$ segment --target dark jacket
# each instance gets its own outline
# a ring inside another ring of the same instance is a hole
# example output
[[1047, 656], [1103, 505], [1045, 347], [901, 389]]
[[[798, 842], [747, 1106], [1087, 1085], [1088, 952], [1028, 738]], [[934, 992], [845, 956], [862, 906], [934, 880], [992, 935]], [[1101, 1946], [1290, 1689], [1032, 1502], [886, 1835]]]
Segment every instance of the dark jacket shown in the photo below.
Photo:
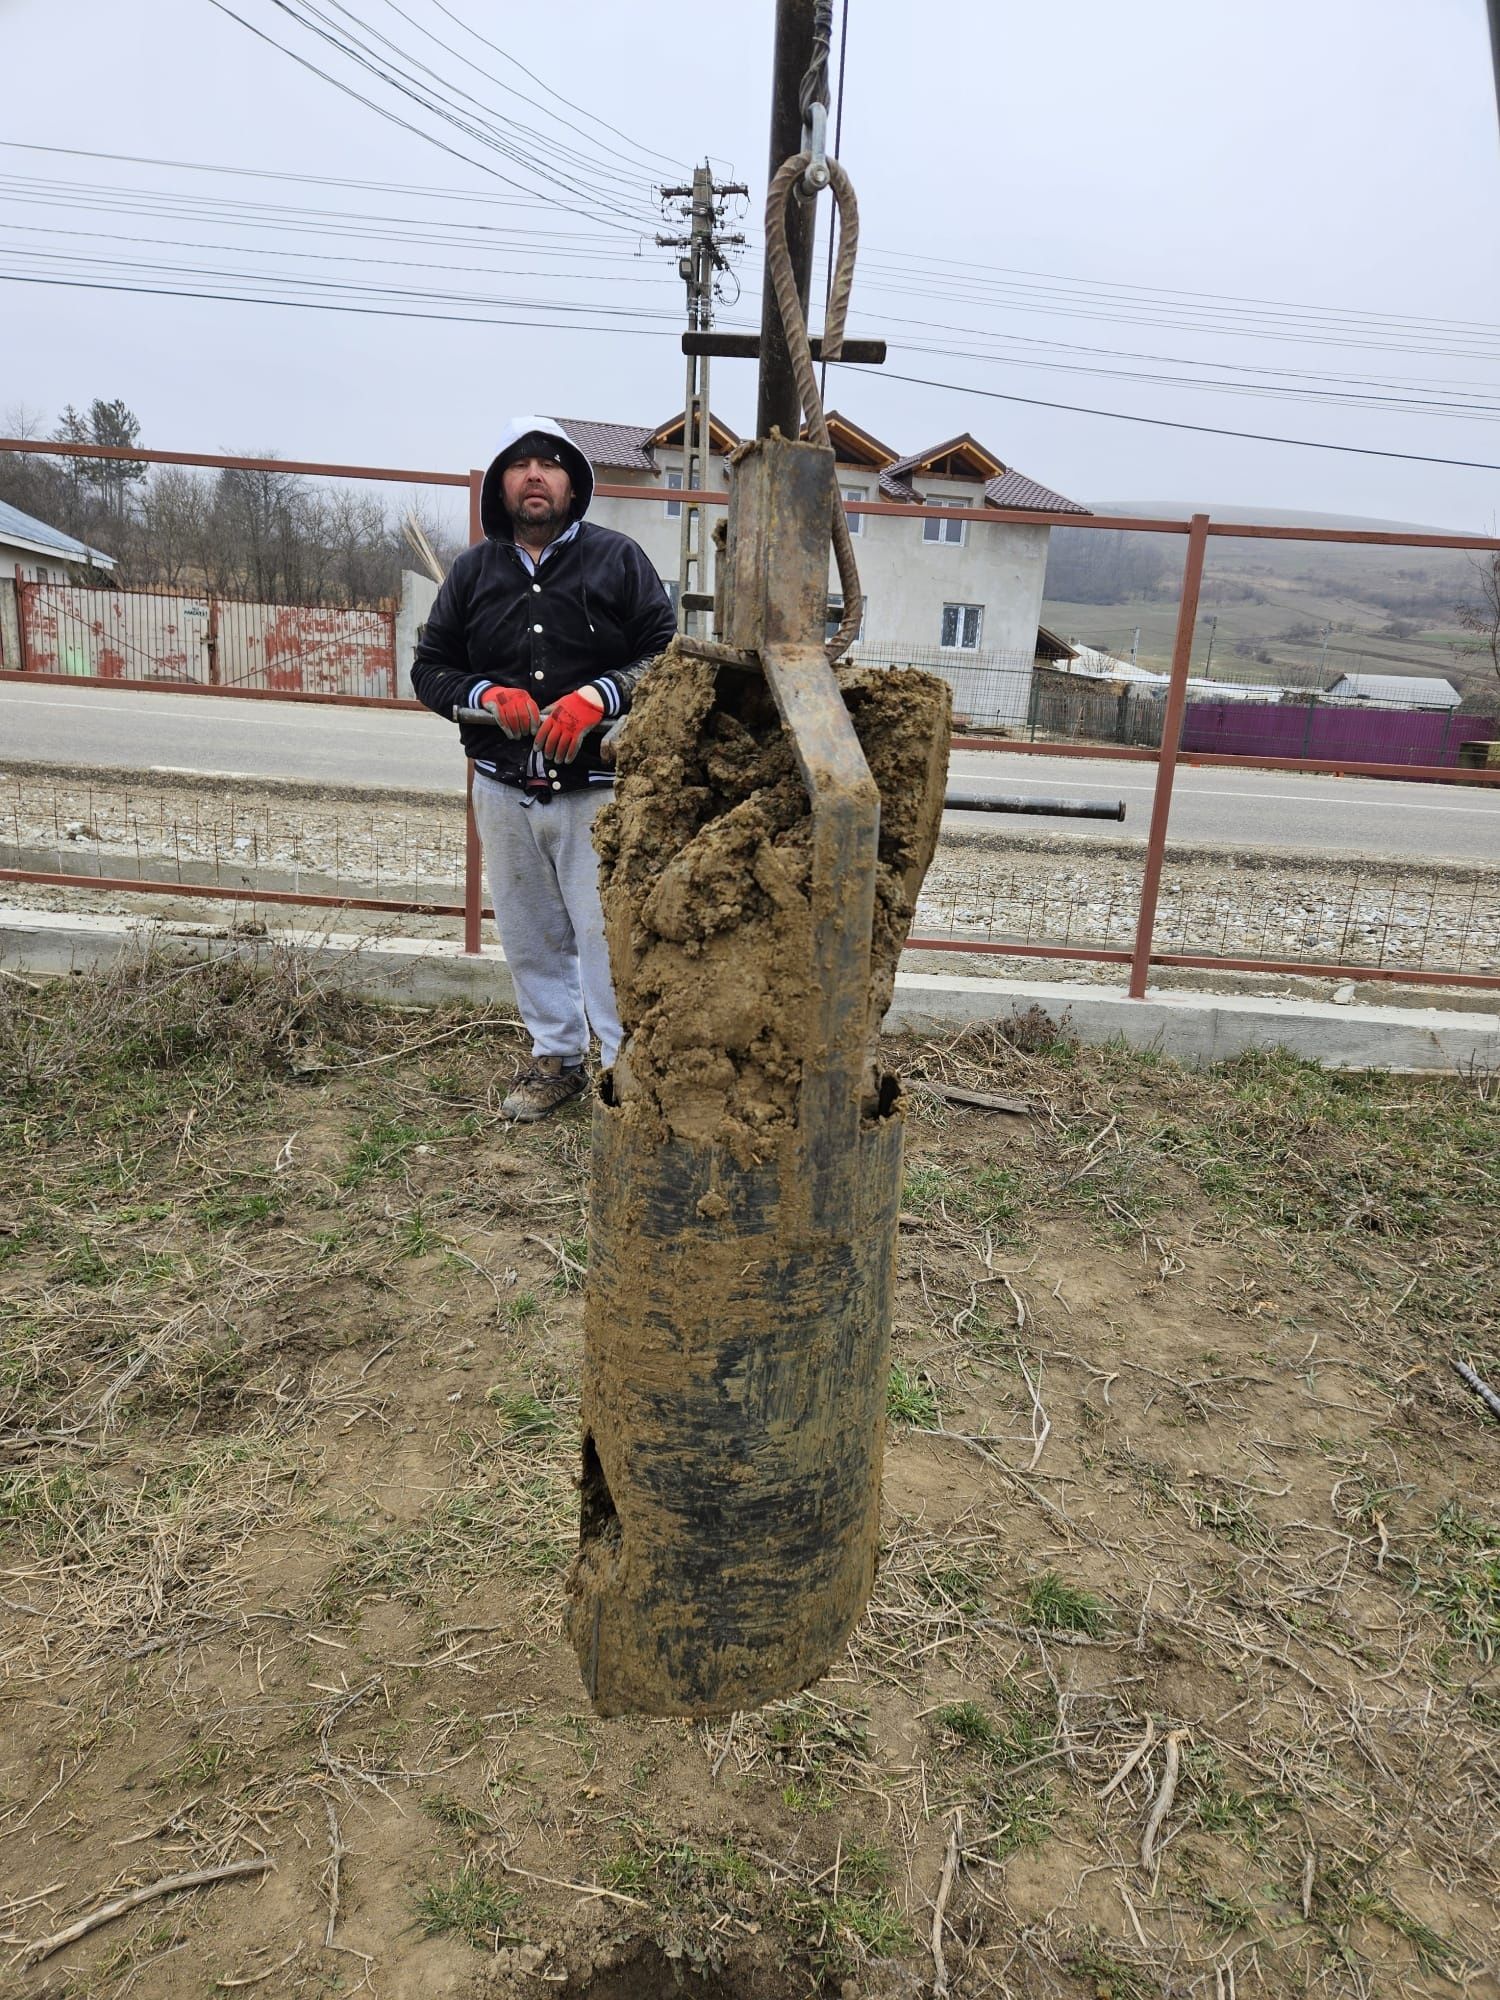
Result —
[[[663, 584], [642, 549], [627, 536], [579, 520], [592, 498], [593, 470], [570, 440], [544, 419], [521, 419], [511, 437], [536, 429], [558, 439], [574, 486], [572, 538], [552, 545], [532, 575], [516, 548], [512, 524], [500, 501], [499, 461], [512, 438], [505, 439], [484, 483], [480, 512], [486, 539], [465, 551], [452, 566], [423, 629], [411, 677], [417, 698], [449, 719], [493, 684], [524, 688], [541, 708], [586, 684], [602, 696], [605, 723], [629, 710], [633, 689], [648, 665], [671, 641], [676, 621]], [[480, 772], [543, 795], [612, 780], [599, 755], [600, 734], [589, 735], [573, 762], [539, 767], [530, 739], [511, 740], [493, 725], [461, 724], [461, 744]]]

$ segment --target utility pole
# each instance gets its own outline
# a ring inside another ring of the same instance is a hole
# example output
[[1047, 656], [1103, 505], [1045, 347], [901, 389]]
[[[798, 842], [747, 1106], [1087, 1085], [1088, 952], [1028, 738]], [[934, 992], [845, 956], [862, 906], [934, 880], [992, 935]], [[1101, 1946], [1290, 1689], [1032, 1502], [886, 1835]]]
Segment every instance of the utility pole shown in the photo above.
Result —
[[1207, 652], [1204, 670], [1205, 678], [1211, 678], [1211, 665], [1213, 648], [1217, 624], [1217, 613], [1210, 615], [1208, 622], [1209, 626]]
[[[702, 634], [702, 611], [712, 602], [705, 509], [690, 496], [707, 489], [710, 452], [709, 357], [692, 351], [687, 358], [683, 438], [682, 492], [677, 621], [680, 632]], [[745, 243], [743, 234], [718, 235], [721, 197], [749, 194], [744, 184], [716, 184], [707, 163], [695, 169], [691, 187], [662, 189], [662, 199], [686, 201], [687, 236], [656, 236], [657, 246], [682, 250], [678, 266], [687, 288], [687, 320], [689, 334], [705, 333], [712, 324], [715, 273], [726, 266], [723, 249]]]

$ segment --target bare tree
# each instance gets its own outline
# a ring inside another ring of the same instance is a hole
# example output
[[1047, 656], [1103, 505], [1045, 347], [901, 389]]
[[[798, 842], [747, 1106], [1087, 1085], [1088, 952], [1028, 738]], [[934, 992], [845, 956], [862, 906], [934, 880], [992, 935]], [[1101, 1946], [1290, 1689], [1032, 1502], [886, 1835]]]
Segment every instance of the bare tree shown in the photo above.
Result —
[[184, 586], [193, 571], [206, 577], [205, 563], [212, 559], [212, 485], [189, 468], [177, 466], [159, 466], [140, 499], [140, 566], [148, 580], [174, 589]]
[[1500, 552], [1472, 556], [1471, 563], [1474, 597], [1456, 607], [1459, 624], [1479, 640], [1481, 649], [1489, 656], [1493, 672], [1500, 678]]

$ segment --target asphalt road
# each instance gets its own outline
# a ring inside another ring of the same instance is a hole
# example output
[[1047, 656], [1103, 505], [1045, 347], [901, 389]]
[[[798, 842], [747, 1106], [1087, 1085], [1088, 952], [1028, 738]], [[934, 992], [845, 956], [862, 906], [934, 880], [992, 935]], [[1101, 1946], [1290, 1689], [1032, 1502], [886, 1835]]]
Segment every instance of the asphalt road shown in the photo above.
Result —
[[[0, 682], [0, 759], [40, 759], [86, 767], [123, 766], [165, 776], [191, 772], [251, 779], [265, 777], [462, 791], [465, 770], [452, 727], [425, 713], [348, 708]], [[1170, 834], [1179, 841], [1336, 854], [1500, 863], [1500, 790], [1269, 772], [1215, 770], [1183, 766], [1174, 795]], [[1124, 798], [1126, 822], [953, 814], [954, 826], [988, 825], [1144, 840], [1150, 817], [1155, 767], [1140, 762], [1007, 755], [999, 752], [956, 752], [949, 784], [997, 795]]]

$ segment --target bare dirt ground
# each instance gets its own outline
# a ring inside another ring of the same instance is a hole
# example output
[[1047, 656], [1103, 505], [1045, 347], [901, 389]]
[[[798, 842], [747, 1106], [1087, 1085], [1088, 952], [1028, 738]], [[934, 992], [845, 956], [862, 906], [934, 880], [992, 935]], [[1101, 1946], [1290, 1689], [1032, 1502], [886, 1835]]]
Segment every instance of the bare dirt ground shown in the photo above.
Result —
[[[315, 991], [292, 962], [257, 985], [235, 967], [126, 966], [103, 981], [0, 982], [0, 1137], [8, 1197], [0, 1233], [0, 1913], [5, 1991], [30, 2000], [197, 2000], [214, 1993], [484, 1997], [557, 1988], [606, 2000], [652, 1996], [999, 1995], [1126, 2000], [1162, 1995], [1494, 1996], [1500, 1736], [1500, 1432], [1449, 1370], [1454, 1354], [1500, 1378], [1495, 1246], [1500, 1120], [1495, 1079], [1334, 1076], [1268, 1053], [1202, 1076], [1131, 1054], [1078, 1048], [1053, 1024], [888, 1051], [913, 1084], [880, 1574], [869, 1614], [828, 1676], [798, 1698], [712, 1728], [592, 1718], [561, 1630], [562, 1585], [576, 1536], [575, 1429], [589, 1142], [587, 1112], [517, 1131], [496, 1118], [517, 1035], [500, 1017], [379, 1013]], [[213, 1880], [148, 1900], [41, 1958], [36, 1950], [118, 1898], [200, 1870]], [[1022, 1097], [1023, 1115], [947, 1103], [924, 1080]]]

